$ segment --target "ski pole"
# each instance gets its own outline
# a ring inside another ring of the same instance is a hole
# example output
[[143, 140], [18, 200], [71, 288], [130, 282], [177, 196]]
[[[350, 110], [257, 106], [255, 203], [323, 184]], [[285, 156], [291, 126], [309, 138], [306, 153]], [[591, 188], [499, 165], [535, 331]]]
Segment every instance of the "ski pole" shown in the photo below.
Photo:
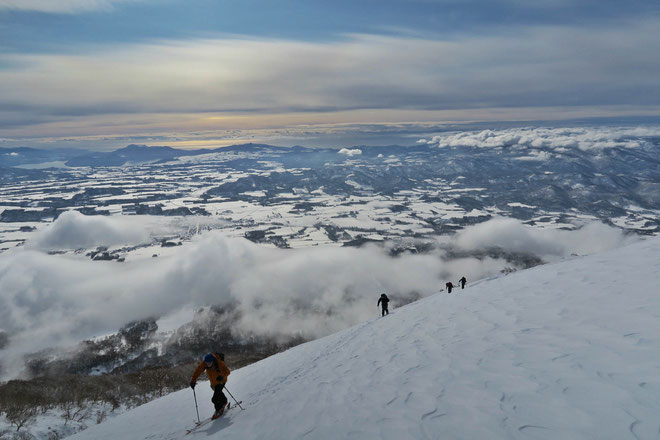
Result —
[[224, 390], [225, 389], [228, 392], [233, 399], [239, 407], [241, 410], [245, 410], [244, 409], [236, 399], [227, 388], [225, 384]]
[[197, 402], [196, 395], [194, 388], [192, 388], [194, 396], [195, 403], [198, 420], [198, 423], [201, 423], [198, 410], [198, 406]]

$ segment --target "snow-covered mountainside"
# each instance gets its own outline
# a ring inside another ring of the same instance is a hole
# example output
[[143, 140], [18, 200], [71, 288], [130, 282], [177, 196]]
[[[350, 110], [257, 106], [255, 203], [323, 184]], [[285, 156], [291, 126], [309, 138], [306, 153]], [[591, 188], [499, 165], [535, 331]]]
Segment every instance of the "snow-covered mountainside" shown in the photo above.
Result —
[[[592, 256], [575, 258], [479, 282], [450, 294], [440, 293], [393, 311], [391, 315], [379, 319], [374, 297], [374, 318], [348, 330], [299, 346], [236, 371], [229, 376], [228, 388], [246, 409], [232, 409], [221, 418], [186, 437], [186, 428], [193, 426], [196, 418], [192, 391], [188, 389], [168, 395], [70, 438], [75, 439], [303, 439], [651, 439], [660, 437], [660, 291], [660, 239], [652, 238], [625, 248]], [[196, 390], [202, 418], [211, 415], [211, 389], [203, 382]]]

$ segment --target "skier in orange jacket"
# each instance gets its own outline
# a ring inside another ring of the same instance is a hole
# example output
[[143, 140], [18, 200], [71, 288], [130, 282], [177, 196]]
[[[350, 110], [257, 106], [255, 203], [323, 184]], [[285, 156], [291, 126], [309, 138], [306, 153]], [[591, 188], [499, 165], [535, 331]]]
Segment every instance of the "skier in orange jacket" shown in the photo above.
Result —
[[203, 360], [194, 371], [190, 384], [191, 388], [195, 388], [198, 377], [205, 371], [209, 379], [211, 387], [214, 391], [212, 399], [215, 409], [212, 419], [220, 417], [224, 411], [228, 401], [222, 390], [226, 383], [230, 371], [224, 362], [224, 356], [219, 353], [209, 353], [205, 355]]

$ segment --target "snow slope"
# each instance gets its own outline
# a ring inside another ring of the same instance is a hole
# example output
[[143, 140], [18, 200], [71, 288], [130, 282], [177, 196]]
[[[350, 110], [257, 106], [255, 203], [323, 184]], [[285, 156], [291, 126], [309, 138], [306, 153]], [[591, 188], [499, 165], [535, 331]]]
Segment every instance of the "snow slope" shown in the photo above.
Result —
[[[336, 334], [297, 347], [231, 373], [228, 389], [243, 402], [246, 410], [232, 409], [222, 418], [185, 437], [185, 428], [192, 426], [196, 417], [192, 391], [188, 389], [166, 396], [70, 438], [77, 439], [331, 439], [660, 439], [660, 239], [654, 238], [615, 251], [587, 257], [580, 257], [477, 283], [455, 294], [438, 294]], [[202, 418], [211, 414], [211, 389], [203, 382], [196, 388]]]

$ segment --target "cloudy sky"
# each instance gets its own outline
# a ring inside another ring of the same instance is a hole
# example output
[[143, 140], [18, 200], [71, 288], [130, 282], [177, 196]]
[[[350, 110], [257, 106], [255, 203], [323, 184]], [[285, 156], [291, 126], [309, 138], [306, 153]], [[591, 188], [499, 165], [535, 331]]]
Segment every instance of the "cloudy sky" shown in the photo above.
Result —
[[[119, 147], [131, 142], [191, 147], [228, 145], [238, 140], [269, 141], [280, 145], [297, 144], [304, 138], [327, 142], [359, 139], [345, 133], [392, 133], [413, 138], [446, 124], [482, 121], [660, 118], [660, 3], [655, 0], [377, 0], [294, 1], [240, 0], [0, 0], [0, 146], [67, 146], [89, 148]], [[373, 143], [387, 143], [386, 135]]]

